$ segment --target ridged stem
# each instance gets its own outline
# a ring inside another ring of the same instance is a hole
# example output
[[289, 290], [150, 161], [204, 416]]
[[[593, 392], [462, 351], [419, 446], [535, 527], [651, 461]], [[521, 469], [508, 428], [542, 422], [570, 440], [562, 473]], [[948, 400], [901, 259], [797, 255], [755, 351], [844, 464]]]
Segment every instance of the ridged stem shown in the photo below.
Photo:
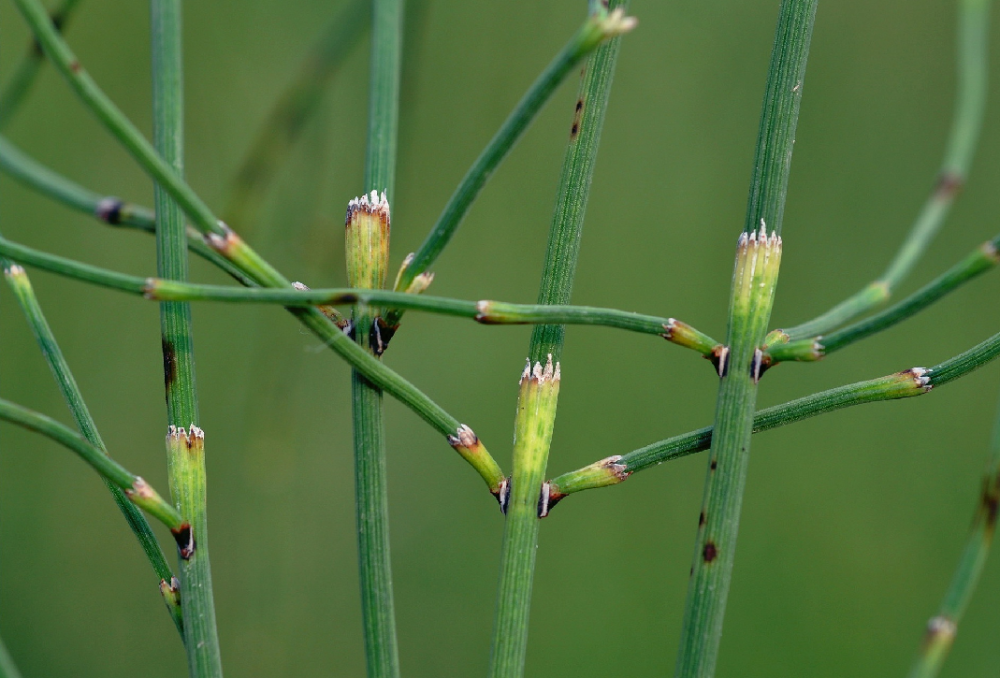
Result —
[[960, 0], [957, 45], [957, 65], [958, 85], [956, 89], [954, 115], [943, 161], [936, 184], [895, 257], [881, 276], [854, 295], [812, 320], [784, 330], [791, 341], [824, 334], [884, 303], [899, 283], [910, 273], [942, 226], [956, 197], [965, 181], [979, 137], [984, 117], [988, 87], [989, 33], [990, 0]]
[[[22, 267], [0, 258], [4, 271], [4, 275], [20, 306], [80, 431], [89, 442], [107, 454], [106, 448], [75, 379], [36, 298], [30, 280]], [[146, 519], [120, 488], [109, 481], [105, 480], [114, 500], [139, 543], [159, 581], [169, 583], [173, 581], [173, 574], [161, 548]], [[183, 634], [183, 627], [179, 605], [175, 605], [172, 599], [164, 598], [167, 608], [179, 631]]]
[[1000, 261], [1000, 235], [992, 240], [985, 242], [943, 274], [914, 293], [892, 306], [870, 317], [834, 331], [827, 335], [783, 343], [780, 341], [767, 348], [766, 357], [770, 364], [785, 361], [812, 361], [820, 359], [831, 353], [893, 326], [929, 307], [946, 295], [985, 272], [994, 268]]
[[[160, 305], [161, 336], [168, 425], [167, 457], [171, 494], [175, 503], [191, 522], [196, 548], [180, 558], [179, 571], [181, 605], [189, 672], [192, 678], [219, 678], [223, 675], [216, 624], [208, 544], [206, 473], [203, 435], [199, 436], [198, 446], [175, 444], [173, 432], [189, 429], [188, 443], [197, 429], [198, 415], [190, 305], [185, 302], [165, 302]], [[183, 119], [182, 24], [180, 0], [151, 0], [151, 27], [154, 143], [157, 151], [176, 176], [183, 176]], [[157, 271], [162, 278], [183, 281], [187, 279], [187, 235], [182, 211], [160, 184], [155, 185]]]
[[[38, 0], [14, 0], [48, 56], [81, 99], [142, 167], [178, 204], [213, 249], [223, 256], [247, 278], [249, 283], [271, 288], [289, 288], [292, 283], [246, 244], [235, 232], [217, 220], [202, 200], [164, 160], [86, 73], [66, 43], [50, 25]], [[341, 329], [318, 308], [289, 308], [290, 312], [323, 342], [376, 385], [397, 398], [449, 437], [458, 433], [461, 424], [409, 383], [381, 364], [343, 333]], [[479, 465], [473, 464], [495, 494], [498, 490], [491, 474], [499, 475], [499, 468], [480, 441], [477, 446]]]
[[[634, 21], [622, 23], [622, 14], [611, 15], [603, 7], [597, 7], [578, 31], [532, 85], [467, 172], [424, 241], [401, 271], [395, 287], [398, 292], [407, 290], [415, 278], [430, 267], [451, 239], [465, 215], [494, 171], [508, 154], [561, 82], [585, 57], [605, 40], [627, 31], [634, 25]], [[387, 321], [390, 325], [398, 323], [400, 312], [387, 315]]]
[[726, 345], [729, 351], [723, 362], [712, 443], [675, 674], [679, 678], [707, 678], [714, 675], [733, 566], [743, 494], [747, 473], [758, 380], [762, 371], [760, 350], [771, 312], [780, 263], [781, 245], [780, 233], [806, 65], [816, 10], [816, 0], [782, 0], [764, 97], [745, 224], [738, 248], [730, 304]]
[[[860, 404], [917, 396], [967, 375], [1000, 356], [1000, 332], [968, 350], [928, 369], [917, 367], [875, 379], [850, 384], [824, 391], [758, 411], [754, 416], [753, 433], [769, 430], [819, 415]], [[713, 436], [713, 427], [707, 427], [651, 444], [624, 455], [614, 455], [577, 470], [563, 474], [550, 481], [552, 497], [557, 500], [574, 492], [621, 483], [632, 474], [699, 451], [709, 449]]]
[[[543, 485], [555, 421], [560, 383], [559, 359], [564, 341], [563, 326], [542, 325], [536, 327], [530, 342], [528, 366], [522, 374], [515, 425], [515, 439], [508, 501], [501, 501], [506, 514], [489, 674], [490, 678], [518, 678], [523, 675], [529, 631], [529, 617]], [[571, 295], [590, 185], [615, 68], [620, 40], [616, 38], [602, 45], [587, 61], [576, 104], [550, 231], [539, 294], [539, 305], [568, 303]], [[635, 21], [623, 18], [627, 2], [611, 2], [610, 16], [630, 27]], [[606, 15], [604, 9], [599, 8], [590, 21]]]
[[932, 678], [938, 674], [951, 648], [961, 620], [981, 577], [993, 539], [1000, 505], [1000, 414], [998, 412], [975, 514], [969, 536], [957, 568], [936, 616], [929, 621], [923, 641], [916, 660], [909, 674], [910, 678]]
[[[352, 370], [352, 415], [355, 465], [356, 509], [359, 573], [367, 673], [370, 678], [396, 678], [400, 675], [392, 581], [385, 437], [382, 390], [357, 371]], [[384, 212], [348, 211], [347, 238], [348, 276], [354, 286], [376, 288], [384, 284], [388, 256], [389, 218], [387, 198], [393, 198], [398, 127], [398, 105], [402, 54], [403, 0], [374, 0], [372, 4], [372, 42], [370, 72], [368, 129], [364, 183], [366, 192], [382, 192]], [[362, 305], [354, 308], [353, 324], [356, 341], [377, 360], [370, 334], [378, 313], [371, 306]]]
[[12, 402], [0, 399], [0, 418], [46, 437], [74, 452], [96, 472], [122, 490], [130, 501], [170, 528], [179, 545], [186, 544], [190, 541], [191, 528], [177, 509], [164, 499], [142, 478], [133, 474], [112, 459], [102, 450], [68, 427], [46, 416]]
[[[81, 186], [43, 165], [19, 149], [5, 137], [0, 134], [0, 169], [30, 188], [71, 208], [89, 215], [108, 225], [133, 229], [151, 234], [155, 234], [155, 217], [151, 209], [130, 203], [113, 196], [102, 195]], [[188, 247], [201, 257], [212, 263], [245, 285], [254, 285], [251, 281], [222, 256], [210, 248], [200, 237], [199, 232], [189, 227]]]

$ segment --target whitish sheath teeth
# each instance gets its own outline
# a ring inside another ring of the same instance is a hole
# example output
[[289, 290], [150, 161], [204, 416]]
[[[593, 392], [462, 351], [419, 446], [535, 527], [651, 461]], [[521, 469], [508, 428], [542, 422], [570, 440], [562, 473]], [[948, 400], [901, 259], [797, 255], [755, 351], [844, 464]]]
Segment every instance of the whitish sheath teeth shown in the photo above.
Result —
[[500, 483], [500, 487], [497, 496], [501, 512], [506, 515], [508, 507], [510, 495], [511, 485], [509, 478], [503, 478]]
[[907, 371], [913, 376], [916, 385], [927, 391], [931, 390], [932, 386], [930, 383], [930, 370], [920, 367], [914, 367]]
[[528, 358], [526, 366], [521, 376], [521, 383], [530, 378], [540, 384], [552, 381], [559, 381], [561, 378], [561, 372], [559, 363], [553, 364], [552, 355], [548, 354], [547, 361], [544, 367], [540, 362], [536, 362], [532, 368], [530, 358]]
[[457, 435], [450, 435], [446, 437], [451, 446], [456, 447], [472, 448], [478, 444], [479, 440], [477, 436], [470, 427], [462, 423], [457, 430]]
[[368, 214], [376, 214], [383, 217], [388, 220], [389, 216], [389, 205], [384, 191], [380, 194], [374, 190], [368, 195], [363, 195], [350, 200], [348, 205], [345, 223], [349, 223], [356, 212], [364, 212]]
[[758, 383], [762, 372], [763, 354], [760, 349], [755, 349], [754, 355], [752, 361], [751, 368], [752, 380], [754, 384]]
[[549, 481], [547, 481], [542, 484], [537, 508], [537, 514], [539, 518], [543, 518], [547, 516], [550, 508], [549, 504], [551, 485]]

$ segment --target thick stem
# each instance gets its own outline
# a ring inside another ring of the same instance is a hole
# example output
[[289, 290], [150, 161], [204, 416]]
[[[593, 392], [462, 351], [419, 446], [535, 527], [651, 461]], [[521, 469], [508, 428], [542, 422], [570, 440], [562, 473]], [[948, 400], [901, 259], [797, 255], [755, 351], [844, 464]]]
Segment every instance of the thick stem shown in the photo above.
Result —
[[[558, 359], [563, 348], [564, 328], [560, 325], [536, 326], [531, 338], [528, 366], [522, 376], [515, 426], [515, 441], [509, 501], [501, 500], [501, 506], [507, 509], [501, 557], [501, 568], [489, 674], [491, 678], [517, 678], [523, 675], [529, 628], [529, 617], [540, 513], [544, 515], [542, 506], [543, 486], [557, 407], [560, 380]], [[539, 305], [566, 304], [570, 300], [591, 180], [616, 63], [620, 40], [616, 38], [602, 45], [587, 62], [574, 111], [548, 243], [539, 295]], [[634, 20], [624, 18], [627, 1], [611, 3], [611, 15], [624, 25], [632, 26]], [[599, 8], [594, 17], [605, 16], [605, 10]]]
[[708, 678], [714, 674], [722, 632], [722, 626], [733, 566], [743, 492], [746, 480], [758, 380], [762, 371], [761, 347], [769, 320], [780, 263], [781, 244], [780, 233], [795, 133], [817, 0], [782, 0], [763, 104], [745, 225], [738, 249], [730, 305], [727, 337], [728, 355], [722, 368], [711, 451], [675, 675], [679, 678]]
[[[167, 453], [171, 493], [174, 501], [191, 522], [196, 547], [192, 553], [182, 553], [179, 570], [180, 591], [189, 673], [194, 678], [217, 678], [223, 675], [217, 634], [208, 545], [206, 476], [203, 434], [197, 429], [198, 417], [190, 306], [184, 302], [167, 302], [160, 305], [161, 332], [168, 427]], [[151, 24], [154, 142], [157, 151], [178, 177], [183, 175], [183, 97], [180, 0], [151, 0]], [[155, 185], [157, 264], [158, 273], [162, 278], [185, 281], [187, 277], [187, 236], [182, 211], [160, 184]]]

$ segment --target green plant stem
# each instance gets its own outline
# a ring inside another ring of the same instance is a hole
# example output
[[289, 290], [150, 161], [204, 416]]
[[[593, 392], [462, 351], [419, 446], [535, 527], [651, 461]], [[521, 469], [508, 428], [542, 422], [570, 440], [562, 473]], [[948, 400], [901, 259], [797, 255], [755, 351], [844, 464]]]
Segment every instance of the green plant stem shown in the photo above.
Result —
[[[4, 259], [0, 259], [7, 280], [22, 310], [80, 431], [89, 442], [107, 454], [107, 450], [99, 433], [76, 381], [35, 296], [30, 280], [23, 268]], [[109, 481], [105, 481], [117, 505], [144, 552], [160, 582], [170, 582], [174, 577], [161, 548], [146, 519], [120, 488]], [[178, 630], [183, 634], [183, 625], [179, 607], [165, 601]]]
[[0, 419], [4, 420], [45, 436], [74, 452], [100, 475], [124, 491], [129, 500], [171, 529], [176, 536], [189, 527], [178, 511], [143, 480], [128, 471], [112, 459], [102, 450], [68, 427], [46, 416], [0, 398]]
[[[400, 674], [392, 582], [385, 433], [382, 390], [356, 370], [352, 370], [352, 416], [355, 466], [356, 509], [359, 573], [367, 672], [368, 678], [397, 678]], [[390, 199], [394, 196], [404, 5], [402, 0], [373, 0], [372, 5], [372, 37], [367, 145], [364, 184], [366, 192], [380, 191]], [[356, 251], [347, 251], [347, 256], [365, 259], [361, 268], [373, 272], [373, 276], [357, 276], [352, 285], [378, 287], [384, 284], [388, 242], [348, 238], [348, 248], [356, 244]], [[378, 361], [371, 348], [370, 331], [378, 313], [367, 304], [354, 307], [354, 333], [359, 346]], [[388, 239], [388, 223], [384, 230], [376, 227], [370, 231], [373, 238], [383, 234]]]
[[1000, 235], [979, 247], [935, 280], [891, 307], [870, 317], [833, 332], [824, 337], [820, 336], [783, 343], [777, 343], [766, 352], [773, 363], [787, 361], [814, 361], [874, 334], [889, 328], [916, 314], [933, 304], [952, 291], [996, 266], [1000, 261], [998, 250], [1000, 246]]
[[[491, 678], [517, 678], [523, 675], [528, 639], [530, 605], [538, 537], [540, 501], [557, 409], [560, 378], [558, 361], [564, 344], [564, 328], [560, 325], [539, 325], [534, 328], [529, 348], [528, 367], [522, 377], [516, 418], [513, 463], [506, 514], [489, 674]], [[551, 224], [538, 301], [539, 305], [566, 304], [570, 300], [591, 181], [621, 39], [615, 38], [602, 45], [587, 62], [580, 87]], [[610, 9], [622, 16], [629, 3], [612, 1]], [[594, 17], [603, 16], [604, 9], [599, 8]]]
[[[817, 0], [782, 0], [764, 97], [745, 225], [738, 252], [730, 304], [727, 336], [728, 362], [721, 372], [713, 438], [680, 643], [675, 673], [678, 678], [707, 678], [714, 675], [735, 554], [742, 499], [747, 473], [761, 355], [759, 351], [769, 320], [779, 268], [781, 245], [780, 234], [795, 134]], [[757, 240], [751, 235], [760, 227]]]
[[[972, 348], [929, 369], [914, 368], [875, 379], [853, 383], [821, 392], [758, 411], [753, 417], [753, 434], [797, 422], [808, 418], [860, 404], [917, 396], [965, 376], [1000, 356], [1000, 332]], [[551, 494], [557, 499], [582, 490], [619, 484], [632, 474], [699, 451], [710, 449], [714, 428], [707, 427], [648, 445], [626, 454], [609, 457], [577, 470], [565, 473], [551, 480]]]
[[[593, 50], [605, 40], [630, 29], [635, 22], [630, 22], [624, 26], [619, 22], [610, 20], [607, 10], [598, 7], [529, 89], [468, 171], [455, 191], [427, 237], [398, 277], [395, 290], [405, 291], [417, 276], [429, 268], [447, 245], [468, 210], [492, 174], [507, 155], [564, 78]], [[387, 324], [396, 324], [401, 313], [387, 314]]]
[[[155, 234], [155, 217], [152, 210], [126, 202], [114, 196], [103, 196], [79, 185], [38, 162], [19, 149], [0, 134], [0, 169], [30, 188], [71, 208], [90, 215], [111, 226], [126, 227], [151, 234]], [[253, 286], [252, 281], [244, 275], [222, 256], [210, 248], [199, 236], [198, 231], [188, 227], [188, 246], [196, 254], [215, 265], [243, 284]]]
[[994, 429], [978, 502], [969, 536], [957, 568], [936, 616], [930, 620], [916, 660], [909, 674], [910, 678], [932, 678], [938, 674], [951, 648], [961, 620], [981, 577], [992, 542], [1000, 504], [1000, 414], [998, 414]]
[[22, 678], [20, 673], [1, 638], [0, 641], [0, 678]]
[[352, 0], [323, 31], [301, 65], [297, 74], [277, 99], [257, 133], [232, 183], [224, 217], [228, 223], [242, 224], [244, 232], [255, 220], [262, 200], [282, 164], [307, 124], [318, 112], [327, 86], [361, 37], [369, 20], [369, 0]]
[[[188, 427], [189, 445], [166, 444], [171, 494], [174, 502], [190, 519], [196, 547], [192, 553], [182, 555], [179, 562], [180, 596], [189, 671], [191, 678], [220, 678], [223, 674], [216, 623], [209, 550], [206, 489], [207, 485], [203, 435], [196, 453], [191, 453], [190, 441], [197, 431], [198, 411], [190, 304], [186, 302], [165, 302], [160, 304], [161, 339], [169, 432]], [[177, 177], [183, 176], [183, 128], [182, 25], [181, 0], [150, 0], [153, 101], [153, 133], [156, 150]], [[183, 281], [187, 279], [187, 235], [182, 211], [158, 182], [155, 189], [157, 271], [162, 278]]]
[[988, 86], [989, 34], [990, 0], [962, 0], [959, 9], [957, 63], [958, 86], [956, 90], [954, 115], [944, 157], [936, 185], [895, 257], [881, 276], [854, 295], [812, 320], [784, 330], [791, 341], [829, 333], [833, 329], [867, 312], [886, 301], [901, 281], [910, 273], [942, 226], [956, 197], [965, 181], [979, 137], [985, 110]]
[[[0, 128], [6, 126], [24, 102], [34, 83], [44, 61], [44, 55], [36, 41], [32, 40], [28, 46], [26, 53], [14, 70], [0, 94]], [[80, 0], [63, 0], [50, 14], [52, 24], [60, 31], [65, 29]]]

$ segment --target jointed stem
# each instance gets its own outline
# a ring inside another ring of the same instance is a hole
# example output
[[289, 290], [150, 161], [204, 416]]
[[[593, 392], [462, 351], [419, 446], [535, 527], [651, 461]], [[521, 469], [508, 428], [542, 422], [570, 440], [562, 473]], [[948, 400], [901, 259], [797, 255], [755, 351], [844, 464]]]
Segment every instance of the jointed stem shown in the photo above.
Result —
[[[816, 0], [782, 0], [764, 99], [744, 231], [739, 246], [731, 296], [727, 337], [728, 356], [722, 369], [711, 451], [675, 675], [679, 678], [708, 678], [714, 674], [735, 553], [742, 499], [746, 479], [758, 380], [761, 373], [761, 347], [772, 307], [781, 253], [780, 231], [806, 65], [816, 9]], [[759, 226], [759, 236], [752, 236]]]
[[[875, 379], [850, 384], [824, 391], [758, 411], [754, 416], [753, 433], [765, 431], [819, 415], [860, 404], [905, 398], [920, 395], [966, 375], [1000, 356], [1000, 332], [972, 348], [929, 369], [914, 368]], [[648, 445], [624, 455], [616, 455], [559, 476], [550, 481], [552, 495], [556, 500], [579, 491], [621, 483], [632, 474], [696, 452], [708, 449], [712, 442], [713, 428], [707, 427]]]
[[[557, 325], [538, 325], [532, 334], [528, 365], [522, 377], [516, 418], [512, 473], [506, 509], [506, 519], [501, 558], [501, 568], [489, 672], [490, 678], [517, 678], [523, 674], [528, 638], [528, 626], [540, 513], [544, 515], [542, 484], [545, 474], [557, 408], [560, 379], [558, 362], [564, 342], [564, 327]], [[550, 230], [539, 295], [539, 305], [566, 304], [570, 300], [590, 185], [618, 53], [620, 40], [616, 38], [599, 48], [588, 61], [580, 87]], [[622, 17], [628, 3], [611, 2], [613, 14]], [[605, 10], [599, 9], [591, 21]], [[622, 19], [630, 25], [635, 20]]]
[[[561, 82], [586, 56], [606, 39], [629, 30], [635, 22], [622, 23], [620, 15], [610, 17], [602, 7], [596, 7], [585, 23], [532, 85], [468, 171], [455, 191], [429, 234], [401, 274], [395, 289], [404, 292], [419, 274], [427, 271], [451, 239], [468, 210], [492, 174], [507, 155]], [[389, 324], [397, 323], [399, 314], [387, 317]]]
[[9, 401], [0, 399], [0, 419], [41, 434], [74, 452], [104, 478], [122, 490], [131, 501], [169, 528], [182, 548], [190, 542], [191, 527], [174, 506], [165, 500], [140, 477], [131, 473], [108, 456], [103, 450], [92, 444], [70, 428], [46, 416]]
[[[390, 550], [387, 470], [382, 390], [354, 369], [351, 379], [359, 572], [368, 678], [397, 678], [400, 672], [396, 634]], [[366, 192], [383, 191], [383, 199], [394, 196], [394, 187], [398, 125], [398, 103], [402, 52], [403, 0], [375, 0], [372, 4], [372, 40], [368, 130], [364, 186]], [[388, 258], [389, 214], [385, 203], [384, 221], [357, 213], [359, 223], [354, 223], [349, 210], [347, 247], [348, 273], [352, 285], [375, 288], [384, 285]], [[372, 306], [355, 306], [353, 318], [355, 337], [361, 349], [373, 354], [370, 334], [377, 315]]]
[[775, 363], [785, 361], [813, 361], [895, 325], [925, 309], [949, 293], [1000, 263], [1000, 235], [984, 243], [939, 277], [922, 288], [894, 305], [870, 317], [834, 331], [829, 335], [797, 340], [785, 343], [779, 342], [767, 349], [767, 357]]
[[[160, 305], [161, 334], [168, 423], [167, 452], [170, 486], [173, 499], [191, 522], [196, 547], [192, 553], [182, 554], [179, 569], [181, 603], [189, 671], [192, 678], [222, 678], [222, 668], [216, 624], [208, 544], [206, 477], [203, 433], [197, 428], [198, 414], [190, 307], [187, 302], [168, 302]], [[183, 98], [181, 40], [181, 0], [151, 0], [151, 25], [154, 139], [157, 150], [176, 176], [181, 176], [183, 171]], [[158, 274], [165, 278], [183, 281], [187, 278], [187, 236], [182, 211], [160, 184], [155, 185], [157, 262]]]
[[961, 0], [959, 15], [957, 61], [958, 83], [953, 121], [937, 183], [896, 255], [882, 276], [855, 294], [814, 319], [784, 331], [791, 341], [824, 334], [884, 303], [899, 283], [910, 273], [942, 226], [965, 180], [978, 140], [986, 105], [990, 0]]
[[[3, 260], [4, 274], [16, 297], [79, 429], [89, 442], [107, 454], [107, 450], [99, 433], [76, 381], [40, 307], [27, 274], [20, 266]], [[146, 519], [120, 488], [105, 479], [117, 505], [135, 535], [160, 582], [172, 582], [173, 574], [161, 548]], [[168, 609], [178, 629], [182, 633], [182, 620], [179, 607], [166, 600]]]

